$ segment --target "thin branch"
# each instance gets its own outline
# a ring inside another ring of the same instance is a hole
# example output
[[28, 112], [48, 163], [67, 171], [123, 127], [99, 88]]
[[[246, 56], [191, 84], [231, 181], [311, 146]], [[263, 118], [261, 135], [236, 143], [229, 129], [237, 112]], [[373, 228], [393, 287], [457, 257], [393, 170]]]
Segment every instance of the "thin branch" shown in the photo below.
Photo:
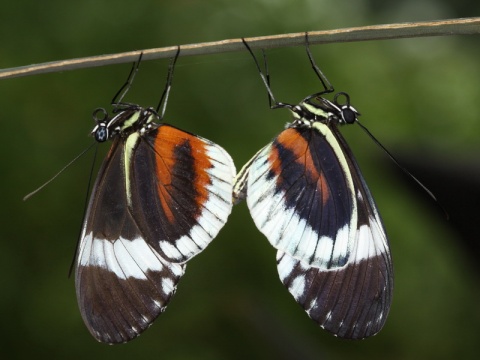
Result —
[[[349, 42], [435, 36], [480, 34], [480, 17], [470, 18], [424, 22], [406, 23], [359, 27], [325, 31], [313, 31], [309, 32], [310, 45], [343, 42]], [[143, 52], [142, 61], [173, 57], [177, 50], [177, 46], [166, 47], [75, 59], [58, 61], [0, 70], [0, 79], [63, 71], [132, 62], [138, 59], [139, 54]], [[181, 56], [194, 56], [228, 52], [246, 51], [241, 39], [230, 39], [215, 42], [181, 45]], [[298, 46], [304, 46], [305, 32], [297, 33], [249, 38], [245, 39], [252, 49], [261, 48], [274, 48]]]

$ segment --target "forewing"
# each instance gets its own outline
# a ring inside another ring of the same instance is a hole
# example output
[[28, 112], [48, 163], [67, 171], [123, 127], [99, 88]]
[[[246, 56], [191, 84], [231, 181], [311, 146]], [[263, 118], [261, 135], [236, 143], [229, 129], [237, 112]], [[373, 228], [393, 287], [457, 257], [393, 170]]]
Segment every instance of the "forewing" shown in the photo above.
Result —
[[136, 183], [132, 188], [131, 207], [138, 225], [144, 234], [148, 234], [149, 245], [156, 249], [168, 261], [181, 263], [187, 261], [205, 248], [225, 224], [232, 208], [232, 187], [236, 171], [232, 159], [225, 150], [218, 145], [208, 140], [164, 124], [142, 138], [132, 156], [132, 180]]
[[119, 343], [129, 341], [146, 329], [165, 308], [175, 290], [177, 284], [184, 271], [185, 266], [168, 262], [162, 258], [156, 250], [145, 241], [145, 236], [138, 227], [127, 207], [125, 177], [123, 164], [124, 146], [119, 137], [114, 143], [99, 172], [86, 216], [76, 262], [76, 290], [78, 302], [83, 319], [92, 335], [99, 341], [110, 343]]
[[[250, 165], [248, 177], [247, 202], [254, 222], [274, 247], [309, 265], [327, 269], [343, 266], [347, 261], [352, 248], [357, 221], [353, 191], [353, 182], [348, 170], [348, 165], [342, 154], [339, 161], [339, 147], [336, 141], [328, 142], [326, 136], [315, 129], [299, 128], [287, 128], [272, 143], [261, 151]], [[329, 141], [332, 134], [328, 130]]]

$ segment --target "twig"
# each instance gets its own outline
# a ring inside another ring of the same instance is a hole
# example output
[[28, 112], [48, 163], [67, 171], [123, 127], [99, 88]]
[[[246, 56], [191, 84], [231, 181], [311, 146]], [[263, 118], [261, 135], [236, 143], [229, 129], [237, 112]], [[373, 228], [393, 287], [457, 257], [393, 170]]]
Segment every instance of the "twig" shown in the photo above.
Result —
[[[313, 31], [309, 32], [310, 45], [330, 43], [363, 41], [419, 37], [480, 34], [480, 17], [435, 21], [370, 26], [324, 31]], [[122, 63], [132, 62], [136, 60], [141, 52], [143, 52], [143, 60], [149, 60], [173, 57], [177, 49], [177, 46], [166, 47], [75, 59], [58, 61], [0, 70], [0, 79], [63, 71]], [[246, 51], [241, 39], [230, 39], [215, 42], [181, 45], [181, 56], [192, 56], [239, 51]], [[252, 49], [261, 48], [273, 48], [297, 46], [304, 46], [304, 33], [298, 33], [248, 38], [246, 40]]]

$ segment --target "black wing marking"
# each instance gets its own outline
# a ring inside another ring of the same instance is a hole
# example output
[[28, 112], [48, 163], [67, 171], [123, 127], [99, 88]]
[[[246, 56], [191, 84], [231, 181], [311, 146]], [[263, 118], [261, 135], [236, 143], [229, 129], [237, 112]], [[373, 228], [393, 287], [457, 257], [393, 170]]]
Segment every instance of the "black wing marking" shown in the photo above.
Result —
[[127, 206], [124, 169], [123, 165], [124, 145], [121, 139], [117, 138], [114, 142], [111, 149], [100, 170], [91, 198], [78, 253], [76, 271], [76, 287], [77, 297], [82, 317], [92, 335], [99, 341], [110, 343], [119, 343], [129, 341], [145, 330], [165, 308], [175, 291], [177, 284], [184, 272], [185, 265], [171, 263], [163, 259], [156, 250], [149, 246]]

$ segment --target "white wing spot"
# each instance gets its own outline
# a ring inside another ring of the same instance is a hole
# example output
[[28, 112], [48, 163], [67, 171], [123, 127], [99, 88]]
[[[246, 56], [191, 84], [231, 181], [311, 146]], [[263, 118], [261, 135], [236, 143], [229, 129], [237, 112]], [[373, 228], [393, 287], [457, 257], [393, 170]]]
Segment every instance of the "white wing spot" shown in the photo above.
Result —
[[170, 278], [163, 278], [162, 281], [162, 288], [163, 292], [167, 295], [169, 295], [173, 292], [175, 288], [175, 284], [173, 282]]
[[306, 282], [304, 276], [300, 275], [295, 278], [289, 288], [290, 293], [294, 296], [294, 298], [298, 301], [304, 293], [306, 285]]
[[160, 272], [164, 266], [161, 261], [159, 254], [146, 243], [143, 238], [138, 238], [131, 240], [120, 238], [113, 242], [105, 239], [94, 238], [92, 242], [92, 234], [90, 233], [84, 237], [83, 242], [85, 242], [85, 248], [82, 252], [78, 263], [83, 266], [97, 266], [114, 273], [119, 278], [124, 279], [131, 277], [139, 279], [147, 279], [146, 273], [150, 271]]

